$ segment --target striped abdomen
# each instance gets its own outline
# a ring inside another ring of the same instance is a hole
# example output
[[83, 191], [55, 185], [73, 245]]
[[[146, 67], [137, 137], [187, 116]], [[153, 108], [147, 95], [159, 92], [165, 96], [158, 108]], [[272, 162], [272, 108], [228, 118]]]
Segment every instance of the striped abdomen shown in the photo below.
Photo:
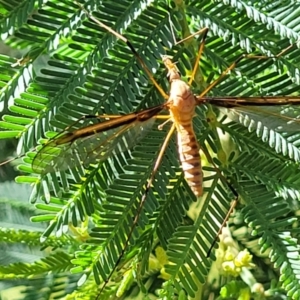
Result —
[[203, 176], [199, 151], [199, 146], [196, 140], [195, 134], [191, 122], [185, 124], [176, 124], [177, 129], [178, 149], [180, 159], [183, 171], [184, 171], [185, 177], [190, 187], [194, 194], [198, 197], [202, 195], [203, 191], [202, 184]]
[[168, 77], [170, 84], [170, 92], [169, 99], [167, 103], [170, 112], [170, 116], [176, 127], [177, 131], [179, 155], [182, 167], [187, 181], [193, 192], [197, 197], [201, 196], [203, 192], [202, 183], [203, 176], [199, 151], [200, 149], [196, 139], [192, 124], [192, 120], [195, 114], [196, 100], [188, 84], [181, 80], [180, 75], [176, 67], [168, 57], [164, 55], [163, 60], [165, 65], [168, 70]]

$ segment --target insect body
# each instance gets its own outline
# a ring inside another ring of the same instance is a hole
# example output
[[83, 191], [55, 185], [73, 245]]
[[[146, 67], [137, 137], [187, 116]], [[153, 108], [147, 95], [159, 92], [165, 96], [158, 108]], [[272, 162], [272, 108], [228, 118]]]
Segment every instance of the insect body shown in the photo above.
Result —
[[192, 119], [195, 114], [196, 99], [189, 86], [189, 85], [182, 80], [176, 67], [168, 57], [163, 57], [164, 64], [168, 70], [168, 78], [170, 82], [170, 97], [168, 103], [171, 118], [177, 130], [178, 150], [181, 163], [187, 181], [194, 194], [198, 197], [202, 195], [202, 177], [203, 179], [199, 150], [199, 146], [196, 139], [192, 124]]
[[[142, 13], [146, 20], [137, 19], [137, 27], [127, 31], [131, 39], [141, 40], [138, 53], [123, 36], [99, 22], [100, 26], [128, 45], [132, 53], [119, 46], [113, 50], [117, 55], [114, 61], [105, 57], [112, 45], [106, 34], [100, 41], [94, 31], [94, 25], [84, 20], [85, 29], [78, 32], [85, 37], [76, 36], [76, 41], [89, 44], [79, 49], [93, 49], [90, 54], [72, 51], [66, 59], [77, 64], [64, 65], [64, 76], [69, 70], [76, 70], [63, 88], [76, 86], [86, 80], [86, 87], [76, 88], [76, 95], [66, 98], [73, 88], [61, 93], [64, 104], [50, 101], [41, 109], [41, 103], [30, 104], [39, 110], [34, 115], [38, 121], [48, 122], [55, 111], [59, 112], [53, 123], [54, 128], [64, 130], [46, 143], [32, 160], [32, 153], [27, 156], [32, 161], [32, 172], [43, 175], [39, 177], [30, 176], [27, 181], [34, 185], [33, 198], [40, 196], [51, 202], [49, 206], [39, 206], [49, 214], [36, 220], [51, 221], [43, 237], [48, 236], [54, 229], [63, 234], [70, 222], [76, 227], [81, 223], [88, 236], [88, 241], [78, 249], [78, 241], [72, 248], [70, 267], [87, 279], [88, 289], [97, 289], [100, 284], [99, 300], [122, 290], [132, 294], [136, 288], [131, 286], [135, 278], [139, 281], [141, 294], [149, 285], [150, 281], [145, 282], [147, 269], [157, 272], [157, 263], [153, 270], [153, 254], [160, 248], [167, 249], [166, 272], [170, 274], [164, 295], [170, 299], [188, 293], [191, 298], [200, 295], [202, 282], [206, 277], [210, 262], [206, 257], [215, 240], [229, 215], [224, 216], [235, 193], [230, 193], [225, 178], [249, 206], [244, 218], [261, 238], [272, 237], [283, 230], [289, 233], [290, 219], [283, 219], [287, 211], [276, 210], [286, 204], [286, 199], [281, 200], [271, 194], [281, 192], [299, 194], [299, 183], [296, 177], [299, 165], [299, 139], [296, 135], [299, 130], [300, 98], [271, 96], [259, 97], [231, 97], [227, 94], [237, 85], [231, 83], [209, 93], [220, 80], [216, 80], [195, 97], [187, 84], [182, 81], [175, 65], [166, 57], [162, 58], [167, 68], [170, 84], [170, 93], [166, 94], [155, 80], [147, 67], [151, 62], [144, 63], [139, 54], [146, 58], [157, 57], [168, 36], [151, 34], [157, 27], [163, 33], [156, 18], [161, 12], [155, 9], [155, 15]], [[213, 149], [214, 124], [237, 141], [237, 150], [242, 154], [220, 162], [220, 170], [212, 171], [206, 193], [202, 192], [202, 174], [198, 140], [202, 150], [208, 152], [206, 144], [215, 156], [223, 149], [220, 142]], [[184, 187], [180, 186], [182, 176], [176, 173], [176, 177], [168, 182], [163, 170], [169, 175], [173, 169], [173, 160], [161, 162], [171, 135], [177, 129], [179, 154], [183, 171], [191, 189], [196, 196], [203, 195], [201, 209], [191, 218], [184, 217], [191, 200]], [[213, 125], [202, 130], [203, 135], [196, 138], [192, 124], [196, 105], [216, 105], [227, 109], [228, 117], [239, 124], [220, 118], [214, 123], [211, 117], [206, 119]], [[158, 118], [172, 121], [172, 127], [165, 139], [159, 140], [155, 132], [130, 155], [113, 155], [134, 146], [137, 141]], [[105, 5], [110, 1], [99, 2], [99, 17], [119, 29], [133, 18], [132, 9], [125, 9], [129, 16], [125, 18], [119, 16], [125, 7]], [[153, 95], [152, 90], [138, 85], [142, 81], [140, 66], [166, 101], [152, 108], [148, 100]], [[218, 64], [219, 52], [210, 54], [221, 46], [217, 40], [211, 39], [212, 48], [208, 50], [204, 65], [211, 61], [223, 70], [225, 64]], [[97, 112], [101, 114], [93, 125], [79, 127], [79, 122], [70, 126], [70, 121]], [[278, 239], [273, 238], [271, 247], [275, 249], [272, 259], [278, 261], [277, 253], [281, 253], [280, 262], [284, 253], [279, 249], [289, 236], [277, 234]], [[31, 133], [33, 121], [28, 126], [10, 125], [12, 129]], [[237, 79], [238, 89], [229, 94], [251, 94]], [[198, 68], [205, 37], [205, 29], [197, 39], [203, 38], [194, 70]], [[249, 135], [244, 139], [245, 128], [238, 125], [243, 122], [250, 130], [257, 129], [257, 134]], [[242, 56], [220, 75], [221, 79], [233, 69]], [[237, 27], [232, 34], [233, 42], [240, 31], [241, 23], [237, 22]], [[151, 272], [151, 290], [156, 289], [155, 274]], [[230, 49], [224, 53], [233, 61], [236, 52]], [[262, 151], [265, 145], [268, 140], [274, 151]], [[45, 79], [51, 83], [49, 99], [53, 99], [53, 85], [50, 77]], [[70, 170], [74, 167], [91, 165], [85, 173], [82, 168]], [[108, 113], [116, 114], [120, 111], [131, 112], [126, 115], [104, 115]], [[39, 127], [35, 135], [38, 139], [45, 128]], [[97, 166], [98, 162], [114, 157], [110, 162]], [[262, 241], [261, 246], [264, 250], [271, 245]], [[20, 118], [21, 125], [28, 124], [28, 119]], [[79, 1], [94, 9], [90, 1]], [[252, 121], [260, 124], [256, 127], [246, 125]], [[80, 4], [71, 20], [82, 10]], [[262, 87], [262, 95], [272, 93]], [[254, 33], [251, 46], [258, 42]], [[261, 46], [269, 46], [268, 41], [262, 40]], [[169, 115], [157, 115], [164, 109]], [[49, 15], [58, 18], [51, 8]], [[272, 35], [270, 41], [280, 41]], [[286, 133], [282, 128], [284, 124], [288, 126]], [[251, 168], [247, 162], [252, 155]], [[60, 174], [46, 174], [62, 170]], [[189, 57], [183, 48], [184, 58]], [[269, 83], [270, 76], [262, 81]], [[101, 291], [107, 286], [104, 297]], [[130, 99], [130, 92], [137, 95]], [[170, 295], [169, 291], [174, 291], [177, 295]], [[291, 94], [287, 87], [282, 90]], [[53, 105], [62, 108], [53, 110]], [[274, 226], [277, 218], [279, 227]], [[180, 51], [176, 52], [180, 61]], [[27, 105], [28, 101], [18, 101]], [[237, 15], [232, 13], [233, 21]], [[240, 43], [246, 39], [241, 36]], [[228, 50], [222, 46], [220, 51]], [[122, 105], [132, 101], [131, 105]], [[151, 30], [143, 32], [146, 27]], [[27, 165], [25, 171], [30, 171]]]
[[173, 124], [177, 131], [178, 147], [179, 156], [186, 179], [196, 197], [202, 196], [202, 173], [199, 149], [193, 128], [192, 121], [195, 114], [195, 108], [198, 101], [192, 92], [188, 84], [182, 80], [176, 66], [168, 57], [164, 56], [163, 61], [168, 71], [168, 76], [170, 83], [170, 94], [166, 103], [138, 112], [114, 118], [106, 121], [69, 132], [68, 130], [60, 134], [50, 141], [38, 152], [33, 161], [33, 168], [35, 172], [45, 174], [54, 171], [60, 171], [82, 163], [86, 165], [93, 161], [104, 161], [116, 147], [119, 139], [126, 139], [126, 144], [121, 151], [125, 150], [130, 143], [128, 139], [133, 137], [135, 143], [139, 135], [138, 131], [145, 128], [158, 113], [164, 109], [170, 110], [170, 117], [166, 116]]

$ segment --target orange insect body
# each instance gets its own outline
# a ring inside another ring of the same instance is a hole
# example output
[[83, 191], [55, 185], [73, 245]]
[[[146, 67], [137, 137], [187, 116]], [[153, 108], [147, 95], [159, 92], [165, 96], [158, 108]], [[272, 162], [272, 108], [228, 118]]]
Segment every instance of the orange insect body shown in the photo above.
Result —
[[192, 120], [195, 114], [196, 101], [195, 97], [190, 88], [189, 85], [182, 80], [176, 66], [166, 55], [163, 59], [164, 63], [168, 70], [168, 78], [170, 82], [170, 96], [167, 104], [169, 108], [171, 118], [177, 130], [178, 151], [183, 171], [184, 171], [185, 177], [193, 193], [198, 197], [202, 195], [203, 191], [202, 184], [203, 176], [200, 156], [199, 152], [200, 148], [196, 140], [196, 137], [193, 128]]

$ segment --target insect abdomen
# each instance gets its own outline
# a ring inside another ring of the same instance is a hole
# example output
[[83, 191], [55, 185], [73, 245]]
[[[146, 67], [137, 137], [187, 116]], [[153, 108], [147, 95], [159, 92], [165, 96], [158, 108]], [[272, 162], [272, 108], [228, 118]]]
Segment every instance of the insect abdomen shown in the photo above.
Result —
[[190, 187], [194, 194], [198, 197], [202, 196], [203, 190], [202, 184], [203, 176], [199, 151], [200, 149], [198, 144], [196, 140], [195, 134], [191, 123], [183, 125], [181, 124], [177, 125], [178, 150], [180, 159], [185, 176], [186, 179]]

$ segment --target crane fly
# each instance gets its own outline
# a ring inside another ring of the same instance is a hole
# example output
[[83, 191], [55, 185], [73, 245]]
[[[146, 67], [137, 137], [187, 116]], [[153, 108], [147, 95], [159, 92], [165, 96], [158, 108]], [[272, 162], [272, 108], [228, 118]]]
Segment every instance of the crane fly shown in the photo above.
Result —
[[[230, 110], [226, 113], [232, 119], [247, 117], [259, 119], [265, 117], [264, 122], [276, 120], [276, 130], [291, 128], [299, 125], [297, 118], [294, 114], [293, 105], [300, 105], [300, 97], [286, 97], [282, 96], [264, 97], [206, 97], [207, 93], [229, 73], [244, 56], [242, 56], [226, 69], [219, 78], [212, 83], [199, 95], [194, 95], [190, 88], [204, 47], [204, 43], [208, 29], [202, 29], [203, 38], [198, 55], [198, 61], [195, 65], [189, 84], [182, 80], [176, 66], [168, 56], [161, 56], [167, 71], [167, 76], [171, 86], [169, 94], [165, 93], [153, 77], [151, 72], [128, 40], [90, 15], [89, 18], [116, 36], [127, 44], [153, 83], [167, 102], [139, 111], [124, 115], [113, 115], [93, 116], [102, 122], [97, 123], [74, 130], [72, 125], [48, 141], [34, 157], [32, 165], [33, 171], [42, 175], [55, 171], [62, 171], [81, 164], [87, 166], [91, 163], [103, 161], [112, 155], [130, 148], [152, 127], [156, 119], [162, 119], [166, 122], [171, 121], [171, 128], [164, 142], [160, 153], [156, 161], [151, 175], [142, 198], [131, 228], [117, 262], [107, 280], [108, 281], [124, 254], [134, 229], [138, 222], [139, 215], [146, 199], [147, 193], [150, 188], [164, 152], [173, 133], [177, 130], [178, 150], [181, 163], [187, 182], [196, 197], [203, 195], [201, 161], [199, 152], [200, 148], [197, 141], [192, 124], [192, 120], [195, 115], [195, 107], [208, 104]], [[169, 111], [169, 115], [159, 115], [164, 110]], [[244, 57], [264, 59], [266, 57], [252, 57], [246, 56]], [[286, 49], [278, 55], [285, 54]]]
[[[55, 171], [63, 171], [74, 166], [82, 164], [87, 167], [91, 163], [105, 160], [111, 155], [131, 148], [137, 140], [144, 136], [154, 123], [155, 119], [164, 119], [173, 123], [163, 149], [166, 147], [171, 135], [176, 129], [177, 135], [179, 156], [186, 179], [196, 198], [203, 194], [201, 162], [199, 153], [200, 149], [192, 125], [192, 120], [195, 115], [195, 107], [207, 104], [231, 110], [226, 114], [232, 119], [249, 116], [253, 119], [265, 118], [264, 122], [278, 118], [277, 123], [278, 128], [291, 130], [297, 126], [299, 121], [292, 106], [300, 103], [300, 97], [275, 96], [271, 97], [204, 97], [243, 57], [243, 55], [237, 60], [215, 81], [210, 85], [199, 95], [194, 95], [189, 87], [192, 80], [187, 84], [181, 78], [176, 66], [168, 56], [161, 56], [168, 73], [167, 76], [171, 86], [169, 96], [164, 92], [155, 80], [131, 44], [126, 39], [126, 42], [143, 66], [150, 78], [166, 100], [165, 103], [146, 109], [125, 115], [115, 116], [107, 115], [91, 117], [108, 120], [73, 130], [71, 126], [46, 143], [33, 159], [32, 167], [34, 172], [40, 174], [45, 174]], [[101, 22], [91, 17], [96, 22], [124, 40], [124, 38]], [[156, 170], [163, 154], [162, 150], [155, 165]], [[204, 46], [204, 42], [200, 46], [198, 57], [200, 58]], [[158, 115], [164, 110], [168, 110], [171, 115]], [[203, 42], [208, 31], [205, 27], [204, 32]], [[284, 115], [279, 115], [281, 110], [285, 110]], [[274, 106], [279, 108], [274, 110]], [[152, 174], [151, 183], [154, 175]]]
[[[112, 155], [130, 148], [152, 127], [156, 119], [165, 119], [166, 122], [171, 121], [172, 125], [155, 165], [154, 170], [148, 184], [148, 189], [153, 180], [161, 159], [173, 132], [177, 130], [178, 140], [178, 152], [186, 180], [197, 198], [203, 194], [201, 162], [199, 153], [200, 149], [192, 125], [196, 106], [208, 104], [230, 110], [226, 113], [231, 119], [244, 118], [259, 119], [266, 118], [264, 122], [276, 119], [276, 126], [290, 130], [294, 125], [298, 126], [299, 120], [292, 106], [300, 103], [300, 97], [277, 96], [269, 97], [209, 97], [205, 95], [214, 87], [244, 58], [265, 59], [269, 57], [242, 55], [233, 63], [212, 83], [199, 95], [194, 95], [189, 87], [194, 79], [203, 50], [208, 29], [204, 28], [197, 33], [203, 33], [203, 38], [192, 74], [188, 84], [182, 80], [176, 66], [168, 56], [161, 56], [167, 71], [167, 76], [171, 85], [169, 95], [164, 91], [157, 82], [148, 68], [133, 46], [126, 38], [92, 16], [79, 4], [90, 19], [126, 43], [147, 75], [166, 101], [162, 104], [125, 115], [86, 116], [85, 118], [97, 118], [106, 120], [74, 130], [74, 124], [70, 126], [47, 142], [36, 154], [32, 163], [32, 168], [35, 173], [44, 175], [56, 171], [63, 171], [82, 164], [87, 167], [91, 163], [103, 161]], [[284, 54], [292, 47], [290, 46], [279, 53], [276, 58]], [[170, 115], [158, 115], [164, 110], [170, 111]], [[284, 110], [284, 115], [280, 112]]]
[[[216, 97], [210, 98], [204, 96], [230, 71], [231, 71], [242, 57], [233, 63], [219, 78], [210, 85], [199, 95], [193, 96], [188, 86], [191, 85], [197, 69], [204, 46], [204, 41], [201, 45], [191, 78], [188, 85], [181, 81], [180, 76], [176, 67], [169, 58], [163, 57], [164, 63], [168, 71], [168, 76], [171, 81], [171, 96], [167, 95], [162, 89], [153, 77], [151, 72], [128, 40], [92, 16], [88, 17], [127, 44], [153, 83], [167, 102], [163, 104], [148, 109], [123, 116], [115, 117], [99, 124], [95, 124], [73, 131], [71, 126], [51, 140], [38, 152], [33, 161], [32, 166], [33, 171], [39, 174], [46, 174], [55, 171], [62, 171], [80, 164], [87, 166], [92, 162], [105, 160], [114, 152], [124, 151], [132, 146], [132, 142], [144, 135], [162, 110], [168, 110], [172, 113], [170, 118], [174, 124], [170, 131], [177, 129], [180, 158], [187, 180], [192, 190], [196, 196], [202, 196], [202, 179], [200, 163], [199, 148], [196, 142], [191, 121], [195, 113], [195, 108], [197, 105], [210, 104], [221, 107], [230, 108], [252, 106], [263, 106], [291, 104], [299, 104], [299, 98], [273, 97], [240, 98], [228, 97]], [[191, 102], [186, 106], [191, 106], [191, 110], [185, 120], [185, 125], [180, 124], [180, 111], [181, 107], [178, 112], [173, 113], [171, 108], [179, 105], [171, 104], [178, 95], [182, 98]], [[206, 28], [199, 32], [203, 32], [203, 42], [207, 34]], [[98, 116], [98, 118], [112, 118], [112, 116]], [[181, 97], [185, 93], [189, 95], [185, 97]], [[186, 160], [189, 155], [194, 157]], [[235, 118], [239, 115], [235, 111]], [[190, 151], [193, 153], [185, 153], [185, 151]], [[261, 111], [261, 109], [251, 109], [254, 110]], [[123, 126], [120, 130], [116, 128]], [[181, 92], [179, 85], [183, 89]], [[193, 149], [195, 150], [187, 150], [187, 148]], [[176, 82], [176, 86], [172, 82]]]
[[[211, 84], [199, 95], [193, 95], [189, 87], [194, 79], [204, 47], [204, 43], [209, 29], [205, 28], [197, 32], [203, 34], [203, 38], [192, 74], [188, 84], [182, 80], [176, 66], [168, 56], [161, 56], [168, 73], [167, 76], [170, 82], [171, 86], [169, 95], [163, 90], [154, 78], [151, 72], [130, 42], [124, 37], [88, 13], [81, 4], [77, 3], [91, 20], [126, 43], [152, 82], [166, 101], [165, 103], [126, 115], [115, 116], [107, 115], [91, 117], [109, 120], [74, 130], [74, 125], [68, 126], [65, 130], [49, 140], [35, 156], [32, 163], [32, 168], [35, 173], [44, 175], [56, 171], [63, 171], [82, 164], [87, 167], [91, 163], [105, 160], [113, 153], [117, 153], [130, 148], [153, 126], [155, 119], [162, 119], [171, 120], [173, 124], [171, 128], [165, 144], [162, 150], [165, 150], [172, 133], [177, 130], [180, 161], [187, 181], [196, 197], [202, 196], [202, 175], [199, 148], [192, 125], [192, 120], [195, 115], [195, 107], [207, 104], [228, 109], [236, 109], [225, 114], [232, 119], [249, 116], [253, 119], [258, 119], [262, 116], [273, 120], [279, 116], [281, 121], [277, 122], [277, 126], [292, 127], [297, 121], [293, 109], [281, 116], [281, 108], [285, 111], [287, 105], [300, 104], [300, 98], [279, 96], [267, 97], [206, 97], [207, 93], [214, 87], [245, 57], [263, 59], [268, 57], [243, 55], [239, 58], [222, 73], [220, 77]], [[164, 151], [161, 152], [155, 165], [155, 169], [149, 182], [151, 183]], [[164, 110], [171, 111], [169, 116], [158, 114]], [[289, 50], [291, 45], [276, 56], [279, 57]], [[276, 106], [280, 108], [270, 112], [270, 108]], [[263, 111], [262, 106], [266, 106], [268, 108]]]
[[[111, 115], [96, 116], [102, 122], [76, 129], [70, 126], [50, 140], [38, 151], [33, 160], [32, 165], [33, 172], [44, 175], [54, 171], [62, 171], [81, 164], [88, 166], [89, 164], [105, 160], [113, 154], [131, 148], [140, 138], [144, 136], [154, 123], [156, 119], [162, 119], [166, 122], [171, 121], [171, 128], [164, 142], [146, 187], [146, 191], [143, 195], [135, 217], [133, 221], [133, 225], [127, 237], [116, 265], [121, 259], [127, 247], [135, 226], [137, 225], [139, 216], [147, 196], [147, 192], [150, 188], [172, 134], [177, 130], [178, 150], [182, 167], [187, 181], [194, 195], [198, 197], [203, 194], [201, 161], [199, 152], [200, 148], [197, 141], [192, 124], [192, 120], [195, 115], [195, 107], [208, 104], [230, 110], [226, 114], [232, 119], [249, 117], [250, 119], [261, 120], [262, 116], [266, 117], [262, 122], [275, 122], [276, 125], [274, 129], [278, 131], [299, 128], [297, 111], [293, 109], [293, 105], [300, 105], [300, 97], [286, 97], [282, 96], [264, 97], [207, 97], [207, 93], [229, 73], [243, 57], [237, 60], [225, 70], [219, 78], [212, 83], [199, 95], [193, 95], [190, 86], [194, 78], [204, 46], [204, 41], [207, 34], [207, 28], [202, 30], [203, 38], [191, 78], [188, 83], [182, 80], [176, 66], [169, 57], [163, 55], [162, 59], [167, 70], [167, 76], [171, 85], [169, 94], [165, 93], [153, 77], [151, 72], [128, 40], [104, 24], [88, 14], [89, 18], [127, 44], [147, 75], [166, 101], [162, 104], [121, 116]], [[169, 111], [170, 115], [159, 115], [164, 110]], [[288, 48], [278, 55], [283, 55]], [[263, 59], [266, 57], [257, 57]]]
[[[75, 130], [61, 133], [47, 143], [37, 154], [34, 158], [32, 165], [34, 172], [41, 174], [45, 174], [55, 171], [62, 171], [80, 164], [87, 166], [92, 162], [105, 160], [114, 152], [124, 151], [132, 146], [132, 143], [146, 134], [147, 130], [152, 127], [156, 118], [170, 118], [174, 124], [170, 131], [174, 132], [175, 127], [178, 133], [178, 143], [180, 159], [184, 169], [186, 178], [192, 190], [197, 197], [202, 196], [202, 173], [200, 163], [199, 147], [193, 130], [191, 121], [194, 116], [196, 105], [210, 104], [226, 108], [237, 108], [237, 111], [229, 112], [235, 117], [242, 116], [242, 111], [248, 106], [248, 114], [252, 115], [261, 113], [269, 119], [272, 112], [262, 110], [260, 106], [267, 106], [269, 110], [271, 106], [280, 106], [280, 109], [287, 109], [282, 105], [291, 105], [300, 104], [300, 99], [297, 97], [282, 97], [278, 96], [270, 97], [253, 97], [249, 98], [229, 97], [203, 97], [202, 95], [196, 96], [191, 93], [190, 89], [186, 83], [182, 81], [176, 67], [168, 57], [163, 57], [164, 63], [168, 71], [168, 75], [171, 83], [175, 83], [171, 89], [168, 101], [160, 105], [122, 116], [98, 116], [98, 118], [109, 118], [109, 120], [96, 124], [91, 125]], [[282, 123], [287, 123], [289, 127], [293, 127], [294, 122], [298, 123], [298, 120], [286, 116], [282, 118]], [[169, 117], [164, 115], [157, 116], [163, 110], [169, 110], [172, 115]], [[180, 112], [187, 111], [187, 117]], [[175, 103], [176, 98], [179, 98], [179, 103]], [[183, 102], [181, 95], [185, 95]], [[272, 118], [277, 117], [276, 113]]]

